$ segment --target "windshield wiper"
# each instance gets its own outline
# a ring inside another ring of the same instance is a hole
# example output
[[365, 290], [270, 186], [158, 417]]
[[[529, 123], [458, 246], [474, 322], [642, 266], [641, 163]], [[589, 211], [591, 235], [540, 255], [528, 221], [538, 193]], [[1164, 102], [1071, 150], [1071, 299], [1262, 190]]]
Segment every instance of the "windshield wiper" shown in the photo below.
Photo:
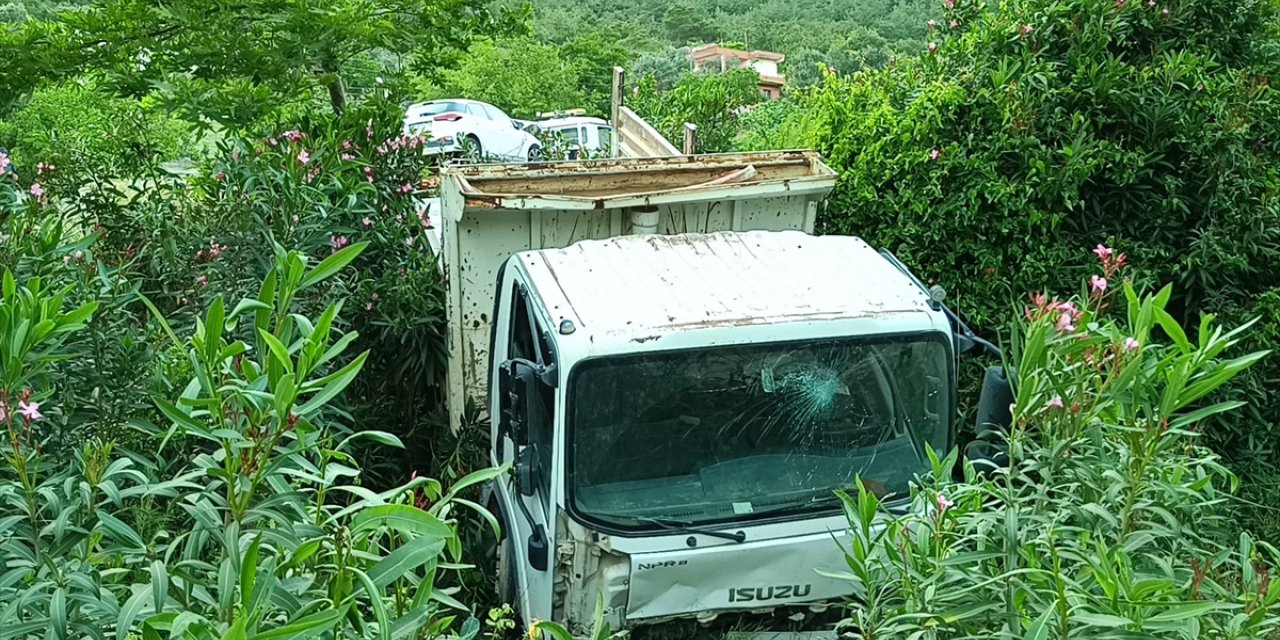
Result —
[[838, 505], [840, 501], [839, 497], [834, 494], [817, 496], [805, 502], [786, 505], [760, 513], [770, 515], [801, 513], [811, 511], [823, 506]]
[[648, 517], [636, 517], [641, 521], [655, 524], [665, 529], [714, 537], [741, 543], [747, 539], [744, 532], [736, 532], [732, 533], [695, 527], [690, 523], [681, 521]]

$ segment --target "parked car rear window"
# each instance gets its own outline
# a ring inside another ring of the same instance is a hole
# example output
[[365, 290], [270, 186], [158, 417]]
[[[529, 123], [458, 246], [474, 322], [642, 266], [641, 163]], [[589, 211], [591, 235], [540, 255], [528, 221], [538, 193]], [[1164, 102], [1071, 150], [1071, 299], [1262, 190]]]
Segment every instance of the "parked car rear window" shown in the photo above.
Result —
[[465, 113], [466, 111], [464, 104], [447, 101], [441, 101], [428, 103], [413, 111], [416, 113], [425, 116], [431, 116], [451, 112], [458, 112]]

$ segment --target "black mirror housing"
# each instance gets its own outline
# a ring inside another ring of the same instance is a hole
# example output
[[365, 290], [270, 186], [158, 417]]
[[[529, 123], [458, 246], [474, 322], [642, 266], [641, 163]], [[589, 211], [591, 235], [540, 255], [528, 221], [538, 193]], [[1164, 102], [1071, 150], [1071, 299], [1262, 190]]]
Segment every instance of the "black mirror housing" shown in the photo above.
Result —
[[985, 474], [1008, 465], [1007, 448], [1004, 438], [1012, 424], [1012, 405], [1014, 401], [1013, 390], [1008, 374], [1002, 367], [993, 366], [986, 369], [976, 412], [975, 429], [977, 439], [968, 445], [965, 452], [967, 458], [981, 465]]
[[549, 543], [544, 525], [537, 524], [533, 533], [530, 536], [527, 543], [527, 552], [530, 566], [537, 571], [547, 571], [549, 560]]
[[539, 481], [538, 475], [539, 471], [537, 463], [536, 444], [519, 449], [516, 459], [515, 469], [517, 490], [523, 496], [533, 496]]
[[1004, 367], [992, 366], [986, 369], [976, 412], [975, 433], [980, 436], [985, 432], [994, 430], [1007, 432], [1012, 423], [1012, 415], [1011, 408], [1014, 401], [1012, 386]]

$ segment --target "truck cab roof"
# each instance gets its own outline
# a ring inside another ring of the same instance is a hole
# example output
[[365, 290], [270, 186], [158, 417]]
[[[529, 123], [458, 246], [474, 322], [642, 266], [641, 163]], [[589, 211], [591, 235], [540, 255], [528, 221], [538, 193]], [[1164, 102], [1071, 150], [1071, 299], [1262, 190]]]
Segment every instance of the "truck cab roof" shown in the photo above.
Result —
[[566, 248], [524, 252], [518, 255], [547, 311], [552, 328], [569, 319], [576, 333], [640, 342], [683, 331], [751, 325], [775, 325], [780, 323], [912, 315], [931, 325], [935, 313], [920, 287], [861, 239], [847, 236], [813, 236], [795, 230], [671, 235], [634, 235], [578, 242]]

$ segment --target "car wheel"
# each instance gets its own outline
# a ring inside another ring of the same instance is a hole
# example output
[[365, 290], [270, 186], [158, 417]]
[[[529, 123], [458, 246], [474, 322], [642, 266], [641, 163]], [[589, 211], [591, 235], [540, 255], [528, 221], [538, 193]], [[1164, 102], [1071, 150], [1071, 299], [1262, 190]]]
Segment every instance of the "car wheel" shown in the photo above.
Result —
[[469, 163], [479, 163], [483, 161], [484, 156], [483, 149], [479, 140], [474, 135], [467, 135], [462, 140], [460, 146], [460, 154], [463, 161]]
[[544, 160], [544, 155], [542, 149], [539, 145], [534, 145], [529, 148], [528, 155], [528, 160], [531, 162], [536, 162]]

